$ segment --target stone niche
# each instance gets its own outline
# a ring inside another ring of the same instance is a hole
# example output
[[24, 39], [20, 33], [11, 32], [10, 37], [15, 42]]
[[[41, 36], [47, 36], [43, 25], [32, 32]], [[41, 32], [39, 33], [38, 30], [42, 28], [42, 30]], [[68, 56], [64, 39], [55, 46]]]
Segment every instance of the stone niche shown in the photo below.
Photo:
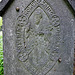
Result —
[[73, 14], [68, 7], [64, 0], [14, 0], [3, 16], [3, 32], [4, 54], [4, 75], [73, 75], [73, 66], [74, 48], [74, 32], [74, 16]]

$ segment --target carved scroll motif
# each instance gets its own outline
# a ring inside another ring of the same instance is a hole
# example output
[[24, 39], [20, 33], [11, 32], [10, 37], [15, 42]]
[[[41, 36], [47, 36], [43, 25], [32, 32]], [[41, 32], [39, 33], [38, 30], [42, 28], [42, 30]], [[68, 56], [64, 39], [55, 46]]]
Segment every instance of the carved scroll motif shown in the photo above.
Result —
[[44, 0], [33, 0], [25, 9], [22, 14], [19, 15], [17, 19], [16, 36], [17, 53], [18, 58], [22, 63], [23, 61], [23, 64], [27, 70], [28, 71], [33, 75], [46, 75], [52, 68], [56, 63], [56, 62], [58, 59], [61, 53], [60, 52], [60, 25], [59, 20], [60, 22], [59, 18], [54, 12], [48, 3]]

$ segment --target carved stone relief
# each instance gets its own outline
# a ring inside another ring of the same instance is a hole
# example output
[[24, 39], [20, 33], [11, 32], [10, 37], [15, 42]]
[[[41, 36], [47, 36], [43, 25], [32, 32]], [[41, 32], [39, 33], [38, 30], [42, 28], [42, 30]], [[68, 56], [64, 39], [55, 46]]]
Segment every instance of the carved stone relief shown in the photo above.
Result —
[[52, 68], [56, 63], [60, 55], [61, 55], [60, 50], [60, 24], [59, 20], [60, 21], [59, 17], [55, 14], [50, 5], [44, 0], [33, 0], [25, 9], [18, 17], [17, 19], [16, 34], [16, 40], [17, 50], [17, 54], [19, 61], [21, 61], [26, 70], [28, 71], [33, 75], [46, 75]]

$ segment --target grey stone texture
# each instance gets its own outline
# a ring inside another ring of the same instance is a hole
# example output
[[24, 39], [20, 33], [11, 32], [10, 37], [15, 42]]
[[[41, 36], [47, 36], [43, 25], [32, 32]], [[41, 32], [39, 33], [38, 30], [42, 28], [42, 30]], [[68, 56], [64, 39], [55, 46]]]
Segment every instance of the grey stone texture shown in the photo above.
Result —
[[0, 3], [0, 15], [1, 17], [9, 6], [10, 4], [11, 6], [11, 3], [15, 0], [2, 0]]
[[[74, 48], [74, 16], [67, 6], [63, 0], [15, 0], [5, 13], [3, 16], [3, 40], [4, 46], [3, 44], [4, 56], [4, 75], [73, 75], [73, 66]], [[16, 8], [19, 8], [19, 11], [16, 10]]]
[[6, 5], [9, 1], [10, 0], [2, 0], [0, 3], [0, 11], [2, 11], [2, 10]]
[[75, 11], [75, 0], [68, 0], [71, 5]]

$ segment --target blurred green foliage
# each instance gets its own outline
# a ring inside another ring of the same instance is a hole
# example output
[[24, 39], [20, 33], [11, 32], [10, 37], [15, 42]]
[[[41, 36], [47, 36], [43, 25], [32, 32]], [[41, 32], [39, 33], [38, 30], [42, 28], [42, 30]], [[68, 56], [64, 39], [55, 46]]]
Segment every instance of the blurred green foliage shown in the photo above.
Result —
[[[2, 35], [2, 31], [0, 31], [0, 75], [4, 75], [3, 64], [3, 40], [1, 39], [3, 39]], [[0, 17], [0, 28], [1, 30], [2, 22], [2, 17]]]
[[0, 75], [3, 75], [3, 45], [2, 36], [2, 32], [0, 32]]
[[2, 17], [0, 17], [0, 28], [1, 30], [2, 22]]

